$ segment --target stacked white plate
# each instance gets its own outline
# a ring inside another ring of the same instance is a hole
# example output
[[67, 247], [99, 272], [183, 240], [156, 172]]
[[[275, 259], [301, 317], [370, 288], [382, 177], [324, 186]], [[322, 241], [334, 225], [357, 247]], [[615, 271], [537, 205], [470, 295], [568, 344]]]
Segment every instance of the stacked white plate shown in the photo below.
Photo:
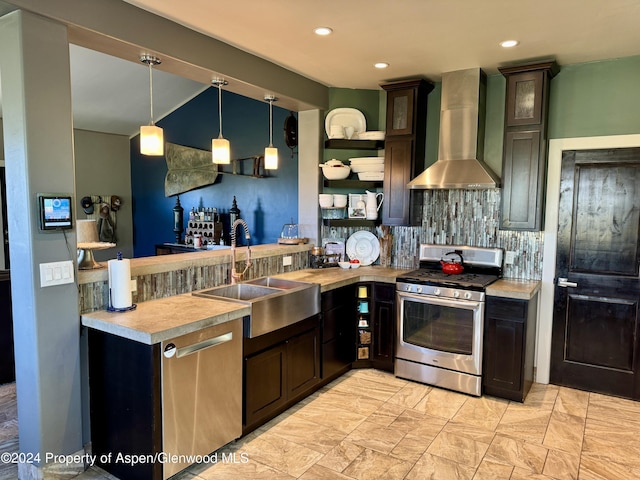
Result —
[[362, 132], [358, 132], [356, 138], [360, 140], [384, 140], [385, 138], [385, 131], [364, 131]]
[[384, 177], [384, 157], [358, 157], [354, 158], [349, 158], [352, 172], [357, 173], [360, 180], [377, 181], [382, 181]]

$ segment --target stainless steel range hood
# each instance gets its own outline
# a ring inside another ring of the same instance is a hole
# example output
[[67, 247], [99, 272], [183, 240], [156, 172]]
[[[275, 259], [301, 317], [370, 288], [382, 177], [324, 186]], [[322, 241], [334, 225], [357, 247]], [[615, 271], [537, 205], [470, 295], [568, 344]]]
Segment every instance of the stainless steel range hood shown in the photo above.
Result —
[[483, 162], [485, 112], [486, 104], [486, 75], [478, 68], [444, 73], [442, 79], [442, 90], [438, 161], [407, 184], [408, 189], [474, 189], [495, 188], [499, 186], [501, 179]]

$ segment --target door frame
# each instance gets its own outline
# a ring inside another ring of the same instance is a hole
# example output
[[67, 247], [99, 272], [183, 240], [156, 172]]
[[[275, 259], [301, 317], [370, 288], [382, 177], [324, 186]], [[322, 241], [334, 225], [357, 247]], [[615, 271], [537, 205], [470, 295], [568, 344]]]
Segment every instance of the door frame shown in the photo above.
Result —
[[554, 302], [554, 286], [557, 245], [557, 237], [560, 189], [560, 179], [563, 150], [579, 150], [613, 148], [640, 147], [640, 134], [620, 135], [555, 139], [549, 140], [546, 202], [541, 292], [540, 296], [536, 356], [536, 372], [535, 381], [539, 383], [548, 384], [550, 373], [551, 344]]

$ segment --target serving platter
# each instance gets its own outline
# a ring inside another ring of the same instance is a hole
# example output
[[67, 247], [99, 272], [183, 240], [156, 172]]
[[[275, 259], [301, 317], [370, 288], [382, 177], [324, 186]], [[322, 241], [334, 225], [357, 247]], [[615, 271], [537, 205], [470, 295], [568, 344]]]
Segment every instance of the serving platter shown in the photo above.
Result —
[[354, 233], [348, 238], [346, 246], [346, 252], [349, 258], [359, 260], [361, 266], [365, 266], [370, 265], [378, 259], [380, 252], [379, 242], [376, 236], [370, 232], [363, 230]]
[[327, 113], [325, 120], [325, 132], [330, 139], [331, 125], [339, 125], [343, 127], [347, 127], [349, 126], [354, 128], [354, 133], [366, 132], [366, 120], [362, 112], [353, 108], [336, 108]]

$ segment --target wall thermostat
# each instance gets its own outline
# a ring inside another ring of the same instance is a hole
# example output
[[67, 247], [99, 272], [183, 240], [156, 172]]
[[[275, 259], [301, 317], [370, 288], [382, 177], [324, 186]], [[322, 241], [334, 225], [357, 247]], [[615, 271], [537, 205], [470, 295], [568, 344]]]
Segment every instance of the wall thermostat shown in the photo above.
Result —
[[46, 231], [68, 229], [73, 229], [72, 205], [73, 199], [71, 195], [65, 194], [49, 194], [39, 193], [37, 195], [38, 199], [39, 227], [41, 231]]

